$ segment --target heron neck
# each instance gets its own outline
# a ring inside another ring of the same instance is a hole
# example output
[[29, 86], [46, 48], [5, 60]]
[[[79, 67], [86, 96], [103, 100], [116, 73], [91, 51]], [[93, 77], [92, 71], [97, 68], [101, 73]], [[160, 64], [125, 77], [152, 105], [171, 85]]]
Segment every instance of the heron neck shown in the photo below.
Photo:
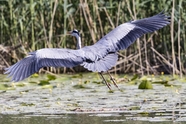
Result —
[[81, 37], [80, 36], [75, 38], [77, 38], [77, 49], [81, 49]]

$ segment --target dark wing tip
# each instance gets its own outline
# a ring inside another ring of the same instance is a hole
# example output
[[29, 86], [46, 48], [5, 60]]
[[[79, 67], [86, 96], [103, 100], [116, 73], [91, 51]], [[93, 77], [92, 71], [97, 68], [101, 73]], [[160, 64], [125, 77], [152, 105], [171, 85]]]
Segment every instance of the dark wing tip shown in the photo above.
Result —
[[11, 77], [11, 81], [17, 82], [22, 80], [26, 78], [32, 74], [36, 71], [35, 68], [36, 67], [32, 65], [35, 65], [35, 61], [34, 56], [29, 56], [21, 60], [13, 65], [9, 67], [4, 69], [5, 70], [4, 74], [8, 74], [8, 77]]
[[166, 16], [169, 14], [165, 13], [165, 10], [163, 10], [158, 14], [154, 16], [163, 16], [165, 20], [170, 22], [171, 20], [171, 16]]

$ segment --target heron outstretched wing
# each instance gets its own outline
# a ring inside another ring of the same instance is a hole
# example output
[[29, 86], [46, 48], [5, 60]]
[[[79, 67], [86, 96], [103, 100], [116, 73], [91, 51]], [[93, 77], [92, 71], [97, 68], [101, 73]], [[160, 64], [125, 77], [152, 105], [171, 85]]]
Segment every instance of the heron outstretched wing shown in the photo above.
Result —
[[128, 22], [120, 25], [114, 29], [97, 42], [95, 45], [104, 45], [108, 47], [110, 53], [110, 51], [112, 52], [125, 49], [131, 45], [136, 39], [147, 33], [153, 32], [160, 29], [164, 27], [168, 24], [170, 24], [170, 17], [165, 15], [162, 11], [161, 13], [151, 17], [138, 20]]
[[78, 51], [67, 49], [57, 49], [55, 48], [51, 49], [47, 48], [49, 49], [42, 49], [29, 53], [29, 55], [25, 58], [21, 60], [15, 64], [4, 70], [6, 70], [5, 74], [10, 74], [7, 76], [12, 76], [12, 81], [16, 81], [15, 82], [22, 80], [26, 78], [34, 73], [38, 72], [40, 68], [45, 67], [73, 67], [83, 63], [83, 59], [81, 56], [81, 54], [77, 53], [80, 51], [76, 50]]
[[[131, 45], [136, 39], [147, 33], [149, 33], [157, 30], [162, 28], [168, 24], [170, 23], [169, 16], [167, 16], [162, 12], [152, 17], [151, 17], [125, 23], [120, 25], [114, 29], [93, 45], [82, 48], [85, 52], [86, 56], [85, 56], [89, 61], [84, 62], [83, 66], [88, 69], [88, 70], [101, 72], [104, 71], [109, 68], [110, 69], [117, 60], [118, 59], [117, 56], [113, 56], [117, 51], [125, 49]], [[107, 57], [109, 61], [108, 63], [103, 60], [107, 59]], [[104, 66], [101, 67], [101, 66], [104, 62]], [[111, 64], [109, 66], [109, 63], [113, 63]]]

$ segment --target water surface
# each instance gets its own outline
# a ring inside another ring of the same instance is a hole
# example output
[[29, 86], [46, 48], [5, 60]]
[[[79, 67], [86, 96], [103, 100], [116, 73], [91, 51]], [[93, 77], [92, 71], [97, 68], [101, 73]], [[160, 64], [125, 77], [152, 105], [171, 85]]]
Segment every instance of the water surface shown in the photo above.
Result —
[[159, 122], [167, 124], [169, 123], [186, 121], [186, 100], [185, 96], [186, 92], [186, 84], [184, 79], [178, 79], [170, 80], [166, 84], [157, 83], [153, 83], [153, 89], [145, 90], [137, 89], [141, 79], [133, 81], [124, 81], [126, 80], [118, 81], [124, 78], [122, 77], [117, 77], [119, 89], [112, 85], [113, 92], [110, 92], [106, 86], [101, 83], [101, 79], [95, 74], [73, 75], [61, 75], [55, 79], [48, 82], [40, 80], [45, 80], [48, 78], [42, 75], [38, 78], [30, 78], [27, 80], [14, 84], [3, 78], [0, 88], [0, 123], [22, 124], [20, 123], [32, 124], [53, 123], [76, 124], [77, 122], [94, 124], [97, 123], [104, 123], [108, 124], [115, 123], [135, 123], [136, 121], [139, 123], [150, 123]]

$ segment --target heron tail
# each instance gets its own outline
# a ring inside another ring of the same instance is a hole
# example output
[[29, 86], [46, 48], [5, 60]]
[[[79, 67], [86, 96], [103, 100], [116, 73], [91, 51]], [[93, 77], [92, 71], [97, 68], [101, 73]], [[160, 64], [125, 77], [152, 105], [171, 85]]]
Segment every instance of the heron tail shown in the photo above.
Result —
[[85, 62], [82, 64], [80, 64], [89, 70], [95, 72], [104, 72], [110, 69], [114, 66], [115, 66], [116, 63], [118, 59], [118, 57], [117, 53], [110, 53], [108, 54], [104, 57], [96, 61], [92, 62]]

